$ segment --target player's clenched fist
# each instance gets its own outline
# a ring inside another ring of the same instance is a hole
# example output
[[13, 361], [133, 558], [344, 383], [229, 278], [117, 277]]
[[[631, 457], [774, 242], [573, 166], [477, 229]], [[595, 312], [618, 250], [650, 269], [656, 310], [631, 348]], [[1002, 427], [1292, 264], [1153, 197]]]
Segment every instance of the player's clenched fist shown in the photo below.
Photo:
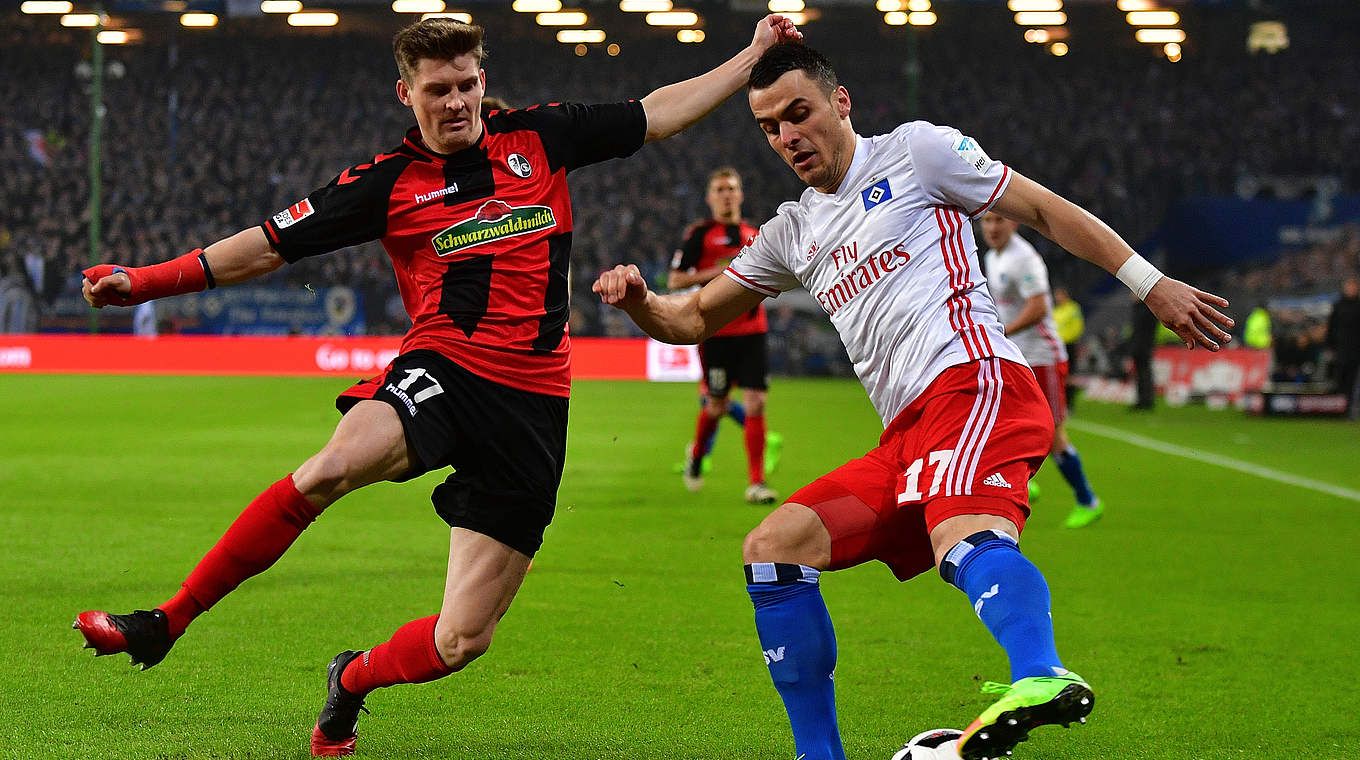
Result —
[[761, 20], [757, 25], [752, 44], [759, 52], [778, 42], [793, 41], [801, 41], [803, 36], [791, 19], [779, 14], [770, 14]]
[[592, 291], [599, 294], [603, 303], [623, 309], [643, 303], [650, 292], [645, 280], [636, 265], [616, 265], [613, 269], [603, 272], [592, 286]]
[[131, 279], [123, 268], [111, 265], [100, 265], [83, 270], [85, 277], [82, 282], [82, 295], [92, 307], [99, 308], [110, 304], [121, 305], [128, 305], [127, 297], [131, 294]]

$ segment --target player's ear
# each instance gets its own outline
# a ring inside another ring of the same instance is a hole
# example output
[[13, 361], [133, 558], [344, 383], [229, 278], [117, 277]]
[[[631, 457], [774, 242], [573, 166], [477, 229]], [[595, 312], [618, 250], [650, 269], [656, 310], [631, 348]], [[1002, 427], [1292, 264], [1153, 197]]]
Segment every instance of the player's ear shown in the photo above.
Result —
[[414, 106], [410, 96], [410, 91], [404, 79], [399, 78], [396, 83], [396, 93], [399, 100], [402, 104], [408, 107]]
[[847, 119], [851, 110], [851, 100], [848, 92], [844, 86], [838, 86], [834, 93], [834, 101], [839, 119]]
[[479, 69], [479, 74], [481, 89], [484, 95], [486, 91], [486, 74], [484, 69]]

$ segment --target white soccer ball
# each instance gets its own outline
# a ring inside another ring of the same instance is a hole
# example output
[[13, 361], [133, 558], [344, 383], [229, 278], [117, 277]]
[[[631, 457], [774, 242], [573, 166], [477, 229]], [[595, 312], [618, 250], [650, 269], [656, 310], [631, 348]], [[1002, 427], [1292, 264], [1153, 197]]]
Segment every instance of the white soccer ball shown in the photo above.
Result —
[[919, 734], [908, 741], [905, 746], [892, 756], [891, 760], [959, 760], [958, 744], [963, 735], [962, 731], [951, 729], [934, 729]]

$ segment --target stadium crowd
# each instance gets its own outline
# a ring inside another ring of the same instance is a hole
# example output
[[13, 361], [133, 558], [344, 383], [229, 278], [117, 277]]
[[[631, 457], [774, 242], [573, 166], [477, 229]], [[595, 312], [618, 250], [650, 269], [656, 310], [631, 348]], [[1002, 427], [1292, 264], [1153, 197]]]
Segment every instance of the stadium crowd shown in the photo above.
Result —
[[[1075, 9], [1072, 24], [1108, 25], [1112, 39], [1073, 39], [1071, 55], [1058, 59], [1021, 40], [1020, 31], [1000, 9], [951, 9], [919, 37], [919, 103], [908, 103], [908, 31], [886, 27], [870, 9], [837, 8], [806, 30], [837, 64], [855, 103], [853, 119], [861, 134], [876, 134], [914, 117], [957, 126], [998, 157], [1105, 218], [1136, 246], [1153, 232], [1170, 205], [1185, 197], [1272, 192], [1271, 178], [1329, 177], [1346, 193], [1360, 192], [1360, 155], [1347, 147], [1360, 142], [1360, 58], [1333, 53], [1355, 41], [1353, 32], [1323, 23], [1291, 30], [1296, 44], [1278, 55], [1248, 55], [1243, 44], [1249, 19], [1243, 10], [1205, 9], [1182, 61], [1174, 64], [1131, 42], [1112, 9]], [[399, 22], [387, 17], [387, 26], [370, 32], [281, 36], [277, 23], [238, 21], [206, 34], [174, 29], [148, 34], [144, 44], [109, 50], [104, 132], [101, 261], [150, 264], [262, 221], [338, 173], [398, 143], [411, 118], [393, 97], [388, 38]], [[0, 314], [27, 314], [4, 325], [86, 323], [77, 294], [80, 267], [88, 265], [88, 36], [41, 19], [17, 17], [0, 32], [0, 95], [8, 105], [0, 115], [0, 283]], [[796, 178], [765, 145], [740, 96], [681, 137], [574, 175], [573, 333], [588, 335], [636, 334], [628, 322], [588, 293], [596, 272], [619, 261], [635, 261], [654, 277], [663, 273], [685, 226], [703, 211], [703, 177], [716, 165], [734, 165], [745, 174], [746, 216], [758, 223], [802, 190]], [[597, 102], [643, 96], [657, 85], [699, 72], [741, 44], [750, 15], [707, 9], [708, 42], [688, 47], [653, 29], [610, 31], [623, 50], [614, 58], [597, 46], [582, 58], [521, 16], [490, 7], [477, 19], [488, 27], [488, 92], [518, 106], [557, 98]], [[407, 327], [386, 257], [377, 243], [284, 268], [269, 282], [287, 286], [346, 283], [364, 290], [369, 333], [399, 333]], [[1234, 292], [1295, 292], [1335, 287], [1337, 274], [1357, 271], [1355, 234], [1331, 247], [1233, 275]], [[796, 308], [775, 310], [781, 363], [790, 371], [841, 371], [847, 368], [832, 336]], [[1041, 243], [1054, 277], [1081, 300], [1104, 274]], [[1194, 270], [1194, 262], [1169, 262], [1169, 272]]]

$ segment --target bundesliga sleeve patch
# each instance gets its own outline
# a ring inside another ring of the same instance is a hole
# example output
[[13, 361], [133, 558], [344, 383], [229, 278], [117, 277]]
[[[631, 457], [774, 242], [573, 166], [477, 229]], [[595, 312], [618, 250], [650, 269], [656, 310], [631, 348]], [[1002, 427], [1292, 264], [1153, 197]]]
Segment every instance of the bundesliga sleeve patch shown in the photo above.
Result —
[[308, 198], [304, 199], [273, 216], [272, 220], [278, 229], [284, 229], [302, 220], [314, 213], [314, 209]]
[[963, 161], [971, 166], [977, 172], [982, 173], [991, 160], [976, 142], [970, 137], [959, 135], [953, 142], [952, 147], [954, 151]]

